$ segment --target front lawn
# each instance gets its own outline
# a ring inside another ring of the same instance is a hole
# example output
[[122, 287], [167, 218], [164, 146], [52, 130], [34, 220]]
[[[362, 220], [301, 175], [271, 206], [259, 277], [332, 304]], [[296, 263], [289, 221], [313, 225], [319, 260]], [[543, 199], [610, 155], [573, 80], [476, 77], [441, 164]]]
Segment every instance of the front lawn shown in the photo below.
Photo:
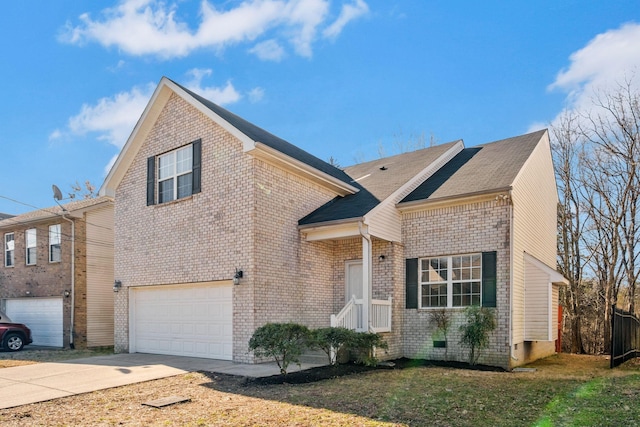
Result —
[[[241, 378], [210, 373], [194, 373], [0, 411], [0, 425], [75, 425], [250, 426], [302, 426], [311, 425], [334, 426], [420, 426], [427, 425], [450, 426], [511, 426], [638, 425], [640, 418], [640, 363], [632, 361], [614, 370], [608, 370], [608, 358], [590, 356], [558, 355], [530, 365], [536, 372], [493, 372], [422, 366], [403, 369], [382, 369], [306, 384], [281, 384], [261, 385]], [[142, 405], [148, 401], [170, 396], [183, 396], [191, 401], [157, 409]]]

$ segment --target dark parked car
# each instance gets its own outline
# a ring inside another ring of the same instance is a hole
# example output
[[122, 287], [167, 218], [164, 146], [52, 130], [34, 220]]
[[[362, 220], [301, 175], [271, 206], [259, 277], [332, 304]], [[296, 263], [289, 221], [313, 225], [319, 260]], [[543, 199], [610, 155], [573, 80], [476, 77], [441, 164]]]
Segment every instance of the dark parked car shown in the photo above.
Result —
[[19, 351], [26, 345], [32, 343], [31, 330], [26, 325], [18, 323], [13, 323], [5, 313], [0, 312], [0, 343], [3, 349], [10, 351]]

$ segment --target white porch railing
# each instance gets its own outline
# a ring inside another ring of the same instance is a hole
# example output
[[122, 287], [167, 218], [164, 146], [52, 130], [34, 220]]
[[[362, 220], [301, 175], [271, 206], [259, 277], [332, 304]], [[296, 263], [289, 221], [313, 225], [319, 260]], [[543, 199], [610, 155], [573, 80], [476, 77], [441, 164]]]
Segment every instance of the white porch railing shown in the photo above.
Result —
[[[341, 311], [335, 315], [331, 315], [331, 327], [342, 327], [359, 332], [364, 332], [367, 330], [363, 322], [363, 300], [353, 296]], [[371, 319], [371, 331], [376, 333], [383, 332], [391, 332], [392, 304], [392, 299], [390, 296], [387, 300], [372, 300], [370, 313]]]
[[392, 299], [390, 296], [387, 300], [372, 300], [372, 304], [370, 313], [371, 319], [371, 328], [372, 332], [391, 332], [392, 306]]

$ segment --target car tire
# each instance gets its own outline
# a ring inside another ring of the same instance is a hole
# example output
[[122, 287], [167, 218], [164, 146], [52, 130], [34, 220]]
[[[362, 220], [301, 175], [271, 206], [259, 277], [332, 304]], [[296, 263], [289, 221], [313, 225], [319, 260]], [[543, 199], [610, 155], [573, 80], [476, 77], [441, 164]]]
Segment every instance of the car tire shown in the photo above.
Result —
[[14, 333], [10, 333], [6, 335], [3, 343], [3, 347], [8, 351], [17, 351], [21, 350], [24, 346], [24, 342], [23, 337], [18, 334]]

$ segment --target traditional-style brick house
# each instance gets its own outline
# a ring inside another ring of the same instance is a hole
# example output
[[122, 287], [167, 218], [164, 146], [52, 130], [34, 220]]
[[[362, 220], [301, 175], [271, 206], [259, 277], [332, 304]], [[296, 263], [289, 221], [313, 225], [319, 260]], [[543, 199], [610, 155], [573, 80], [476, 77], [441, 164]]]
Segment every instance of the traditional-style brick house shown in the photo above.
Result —
[[108, 197], [99, 197], [34, 211], [0, 220], [0, 234], [3, 244], [3, 260], [0, 266], [0, 308], [14, 321], [27, 324], [32, 330], [34, 345], [83, 348], [113, 345], [113, 200]]
[[267, 322], [295, 321], [311, 327], [345, 325], [355, 329], [382, 332], [391, 347], [382, 357], [443, 358], [442, 338], [430, 322], [430, 312], [443, 306], [453, 321], [446, 344], [449, 359], [466, 361], [466, 351], [460, 347], [458, 330], [464, 307], [476, 303], [495, 308], [498, 325], [480, 362], [510, 368], [554, 352], [559, 285], [565, 280], [554, 271], [557, 194], [546, 130], [471, 148], [458, 141], [345, 168], [340, 170], [235, 115], [164, 77], [99, 192], [115, 198], [115, 278], [122, 285], [115, 302], [115, 351], [144, 352], [216, 358], [252, 363], [257, 361], [247, 349], [253, 330]]

